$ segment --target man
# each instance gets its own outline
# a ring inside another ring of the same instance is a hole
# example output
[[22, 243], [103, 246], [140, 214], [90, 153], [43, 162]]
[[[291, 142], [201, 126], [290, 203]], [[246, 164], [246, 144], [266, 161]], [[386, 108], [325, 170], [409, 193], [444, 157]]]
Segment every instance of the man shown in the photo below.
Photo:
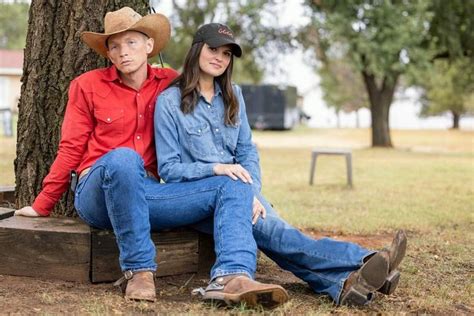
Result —
[[157, 268], [155, 260], [155, 247], [150, 237], [150, 230], [156, 230], [194, 224], [210, 218], [214, 221], [216, 261], [211, 271], [211, 280], [220, 286], [212, 289], [206, 298], [231, 303], [244, 301], [249, 305], [260, 304], [273, 307], [287, 301], [288, 295], [281, 286], [263, 284], [252, 280], [256, 267], [256, 245], [252, 235], [251, 217], [253, 193], [250, 185], [223, 177], [183, 184], [160, 184], [158, 180], [153, 133], [153, 116], [156, 97], [177, 75], [174, 70], [153, 68], [147, 64], [147, 58], [154, 56], [165, 47], [170, 35], [170, 26], [167, 18], [160, 14], [153, 14], [142, 17], [128, 6], [105, 15], [104, 33], [83, 32], [81, 38], [86, 44], [102, 56], [109, 58], [113, 66], [88, 72], [71, 81], [68, 103], [62, 129], [61, 139], [57, 156], [43, 184], [43, 188], [32, 205], [16, 211], [15, 215], [32, 216], [48, 216], [55, 204], [67, 188], [70, 170], [77, 170], [80, 180], [75, 190], [75, 206], [80, 217], [91, 226], [114, 230], [120, 253], [120, 263], [124, 276], [121, 280], [126, 281], [125, 298], [155, 301], [154, 272]]

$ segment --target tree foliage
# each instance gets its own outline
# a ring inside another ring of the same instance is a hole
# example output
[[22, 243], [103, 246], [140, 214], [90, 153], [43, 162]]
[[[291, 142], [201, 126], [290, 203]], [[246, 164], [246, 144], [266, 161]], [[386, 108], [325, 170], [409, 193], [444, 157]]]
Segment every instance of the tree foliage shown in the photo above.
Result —
[[429, 36], [424, 46], [432, 46], [437, 52], [435, 57], [440, 58], [447, 58], [451, 60], [461, 57], [474, 57], [474, 1], [456, 0], [445, 1], [443, 0], [432, 0], [428, 9], [433, 14], [433, 18], [430, 23]]
[[463, 57], [452, 61], [441, 59], [434, 61], [433, 67], [419, 75], [420, 84], [424, 89], [423, 105], [421, 115], [438, 115], [448, 112], [452, 114], [453, 120], [452, 128], [459, 128], [459, 120], [462, 115], [468, 113], [474, 113], [474, 72], [468, 70], [472, 66], [472, 62], [468, 57]]
[[420, 114], [424, 116], [441, 114], [451, 112], [453, 119], [453, 128], [458, 128], [460, 117], [467, 113], [474, 113], [474, 70], [473, 66], [474, 50], [474, 2], [461, 0], [443, 1], [432, 1], [429, 8], [433, 15], [428, 36], [424, 44], [425, 47], [435, 52], [432, 62], [428, 67], [421, 67], [412, 75], [412, 82], [423, 88], [422, 100], [423, 106]]
[[274, 66], [272, 62], [281, 52], [291, 47], [291, 30], [287, 28], [279, 28], [264, 22], [274, 19], [276, 1], [260, 0], [251, 1], [241, 0], [229, 0], [219, 1], [215, 0], [203, 1], [197, 0], [181, 1], [173, 0], [173, 13], [170, 18], [173, 29], [171, 40], [164, 52], [164, 58], [173, 68], [178, 69], [183, 65], [185, 55], [191, 45], [193, 35], [202, 24], [214, 22], [226, 24], [232, 29], [237, 40], [243, 50], [243, 54], [238, 63], [234, 63], [234, 79], [238, 82], [257, 83], [261, 81], [265, 70], [270, 69]]
[[360, 74], [353, 69], [350, 63], [344, 58], [332, 58], [328, 63], [321, 67], [319, 71], [321, 79], [321, 87], [323, 91], [323, 96], [328, 106], [335, 108], [336, 112], [342, 111], [347, 112], [356, 111], [364, 107], [368, 107], [369, 103], [367, 95], [364, 91], [365, 87]]
[[25, 47], [28, 22], [28, 16], [29, 4], [24, 1], [16, 1], [10, 2], [0, 1], [0, 48], [9, 49], [22, 49]]

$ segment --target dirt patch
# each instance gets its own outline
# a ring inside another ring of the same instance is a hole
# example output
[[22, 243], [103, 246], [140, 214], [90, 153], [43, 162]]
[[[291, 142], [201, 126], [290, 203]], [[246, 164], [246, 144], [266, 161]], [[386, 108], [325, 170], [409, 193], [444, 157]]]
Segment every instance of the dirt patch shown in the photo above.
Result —
[[327, 237], [342, 241], [344, 241], [356, 243], [366, 248], [376, 250], [385, 247], [389, 246], [391, 242], [393, 237], [393, 233], [386, 233], [371, 235], [351, 235], [340, 232], [327, 231], [323, 231], [312, 229], [307, 229], [303, 228], [302, 231], [306, 234], [316, 239]]
[[[122, 297], [120, 290], [109, 283], [97, 284], [88, 284], [51, 280], [44, 280], [24, 277], [6, 276], [0, 276], [0, 314], [89, 314], [99, 315], [108, 314], [131, 315], [140, 314], [144, 315], [161, 314], [245, 314], [264, 311], [258, 310], [250, 311], [241, 306], [225, 309], [219, 308], [201, 303], [197, 297], [190, 296], [191, 290], [197, 287], [205, 286], [208, 280], [208, 275], [185, 274], [177, 276], [157, 278], [157, 293], [159, 297], [157, 303], [149, 303], [125, 301]], [[342, 307], [335, 307], [331, 300], [323, 295], [317, 295], [303, 282], [288, 272], [281, 269], [264, 256], [260, 256], [256, 279], [265, 282], [277, 283], [287, 289], [291, 298], [289, 303], [269, 313], [294, 315], [305, 314], [331, 314], [335, 313], [350, 314], [381, 313], [417, 313], [468, 314], [473, 312], [471, 305], [462, 303], [439, 310], [420, 309], [419, 304], [414, 300], [406, 286], [401, 287], [394, 296], [380, 296], [370, 307], [353, 309]], [[314, 238], [329, 237], [347, 241], [356, 242], [366, 247], [378, 249], [389, 244], [392, 238], [391, 234], [367, 235], [345, 235], [335, 232], [322, 232], [309, 229], [303, 231]]]

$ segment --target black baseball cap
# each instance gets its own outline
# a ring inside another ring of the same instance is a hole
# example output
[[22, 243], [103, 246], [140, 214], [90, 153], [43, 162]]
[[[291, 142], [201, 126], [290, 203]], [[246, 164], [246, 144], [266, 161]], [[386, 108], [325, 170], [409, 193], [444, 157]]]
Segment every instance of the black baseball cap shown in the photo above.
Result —
[[209, 47], [215, 48], [226, 45], [230, 45], [233, 55], [237, 57], [241, 57], [242, 53], [241, 47], [235, 42], [233, 33], [228, 26], [218, 23], [210, 23], [202, 26], [198, 29], [194, 37], [192, 44], [203, 42], [209, 45]]

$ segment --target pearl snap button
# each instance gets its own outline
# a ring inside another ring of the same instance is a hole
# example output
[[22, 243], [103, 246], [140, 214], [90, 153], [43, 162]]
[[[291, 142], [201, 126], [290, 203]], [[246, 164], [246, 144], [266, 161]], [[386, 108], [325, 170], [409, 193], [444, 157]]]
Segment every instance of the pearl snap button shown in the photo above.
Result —
[[112, 120], [109, 118], [107, 118], [107, 122], [110, 122]]

